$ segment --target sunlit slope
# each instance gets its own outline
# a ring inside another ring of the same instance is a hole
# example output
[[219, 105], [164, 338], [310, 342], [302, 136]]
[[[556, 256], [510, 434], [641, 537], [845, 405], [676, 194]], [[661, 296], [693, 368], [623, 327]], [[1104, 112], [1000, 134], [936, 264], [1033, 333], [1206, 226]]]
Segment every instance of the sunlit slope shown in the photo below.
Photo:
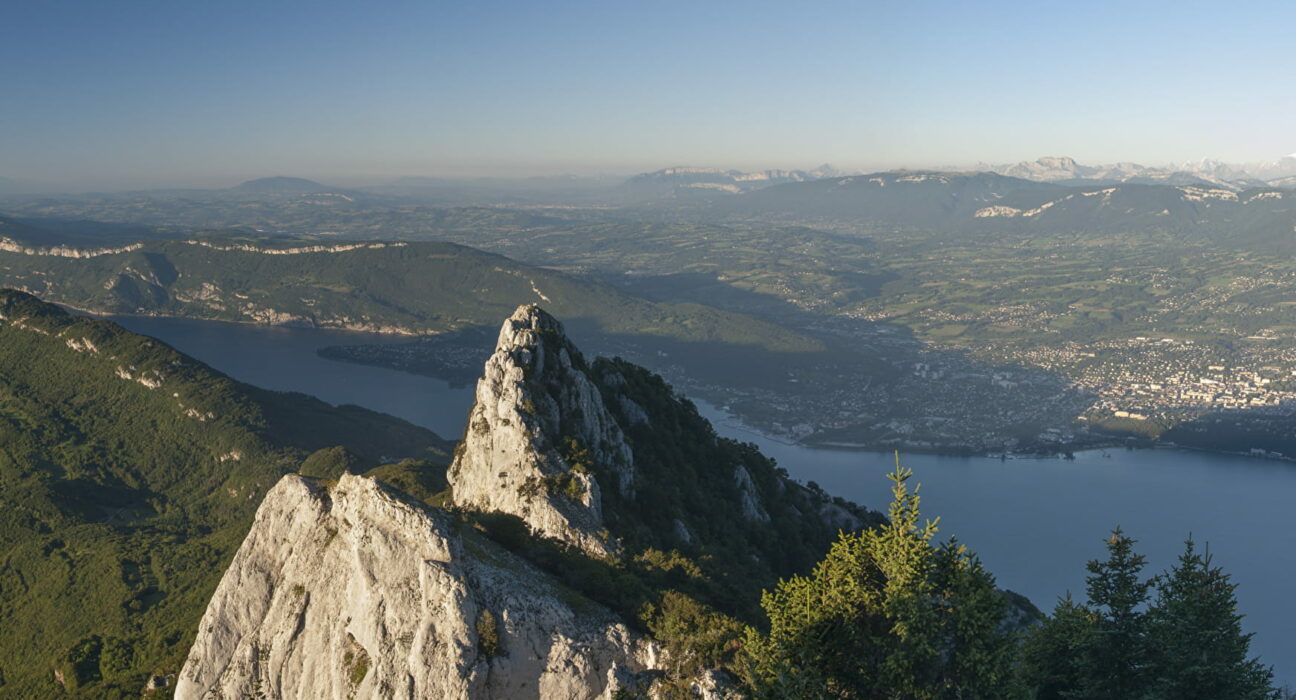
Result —
[[49, 300], [101, 312], [152, 314], [235, 321], [409, 333], [442, 331], [470, 326], [493, 326], [521, 303], [542, 303], [564, 317], [605, 334], [644, 336], [680, 341], [748, 345], [775, 352], [813, 351], [820, 348], [813, 339], [750, 317], [693, 303], [659, 303], [632, 296], [601, 283], [519, 263], [501, 256], [447, 243], [366, 243], [272, 242], [222, 238], [198, 241], [153, 241], [109, 248], [78, 248], [72, 252], [34, 246], [0, 252], [0, 283], [34, 292]]
[[76, 317], [26, 294], [0, 290], [0, 590], [0, 696], [45, 697], [59, 693], [56, 670], [67, 688], [91, 697], [137, 696], [150, 674], [176, 671], [206, 602], [263, 493], [315, 449], [342, 444], [362, 463], [375, 464], [384, 456], [443, 460], [448, 445], [433, 433], [388, 416], [353, 407], [336, 408], [304, 395], [268, 392], [235, 381], [153, 339], [130, 333], [107, 321]]

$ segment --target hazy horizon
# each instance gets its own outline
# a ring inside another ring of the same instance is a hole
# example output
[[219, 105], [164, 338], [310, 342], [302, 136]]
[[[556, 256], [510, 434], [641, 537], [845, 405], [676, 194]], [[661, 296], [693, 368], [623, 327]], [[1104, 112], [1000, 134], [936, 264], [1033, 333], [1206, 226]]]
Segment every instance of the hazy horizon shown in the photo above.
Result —
[[[635, 175], [679, 167], [753, 172], [811, 170], [825, 165], [844, 173], [866, 173], [901, 170], [972, 171], [1047, 158], [1072, 158], [1083, 166], [1104, 166], [1135, 162], [1129, 159], [1106, 161], [1089, 161], [1062, 154], [1048, 154], [1016, 161], [982, 161], [974, 163], [899, 163], [883, 165], [851, 167], [832, 162], [783, 164], [762, 164], [739, 167], [726, 163], [647, 163], [615, 169], [585, 170], [543, 166], [493, 169], [466, 168], [458, 171], [404, 172], [378, 173], [351, 172], [245, 171], [223, 174], [197, 174], [179, 177], [143, 178], [128, 174], [56, 181], [30, 179], [0, 172], [0, 181], [6, 180], [32, 193], [82, 193], [185, 189], [225, 189], [253, 180], [278, 177], [304, 178], [330, 186], [362, 188], [392, 184], [403, 178], [442, 179], [446, 181], [552, 179], [568, 177], [588, 181], [602, 180], [619, 182]], [[1171, 167], [1204, 160], [1239, 166], [1296, 157], [1296, 152], [1245, 162], [1206, 157], [1176, 162], [1141, 162], [1136, 164], [1149, 167]]]
[[825, 3], [810, 8], [773, 3], [612, 5], [594, 2], [544, 6], [513, 2], [389, 4], [370, 8], [338, 3], [104, 5], [91, 2], [50, 2], [8, 8], [0, 14], [8, 39], [0, 45], [6, 108], [0, 108], [0, 176], [67, 188], [222, 187], [252, 178], [281, 174], [331, 181], [373, 182], [408, 176], [622, 175], [680, 165], [748, 170], [810, 168], [826, 162], [844, 170], [967, 167], [1065, 155], [1090, 165], [1128, 161], [1157, 166], [1207, 158], [1233, 163], [1273, 160], [1296, 150], [1296, 96], [1275, 78], [1296, 68], [1288, 39], [1296, 8], [1278, 3], [1245, 3], [1222, 15], [1214, 5], [1159, 2], [1050, 7], [1002, 2], [938, 7]]

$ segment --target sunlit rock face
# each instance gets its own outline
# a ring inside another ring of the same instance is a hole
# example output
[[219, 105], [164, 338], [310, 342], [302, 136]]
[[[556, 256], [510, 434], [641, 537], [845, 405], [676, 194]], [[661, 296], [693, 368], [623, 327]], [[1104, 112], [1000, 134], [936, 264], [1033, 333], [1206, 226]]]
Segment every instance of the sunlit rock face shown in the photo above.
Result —
[[[468, 508], [517, 515], [539, 534], [564, 541], [596, 556], [616, 552], [617, 545], [604, 530], [601, 489], [614, 488], [629, 497], [634, 475], [633, 456], [620, 427], [608, 411], [581, 353], [573, 345], [556, 319], [534, 306], [522, 306], [504, 323], [493, 355], [489, 358], [478, 384], [465, 435], [449, 473], [456, 505]], [[609, 483], [600, 484], [585, 464], [597, 464]]]
[[618, 690], [646, 687], [658, 662], [656, 646], [632, 633], [605, 610], [559, 589], [544, 574], [472, 533], [463, 534], [446, 514], [421, 506], [391, 492], [372, 479], [345, 474], [331, 489], [289, 474], [268, 493], [247, 536], [211, 600], [177, 684], [176, 698], [272, 697], [277, 698], [579, 698], [610, 697]]

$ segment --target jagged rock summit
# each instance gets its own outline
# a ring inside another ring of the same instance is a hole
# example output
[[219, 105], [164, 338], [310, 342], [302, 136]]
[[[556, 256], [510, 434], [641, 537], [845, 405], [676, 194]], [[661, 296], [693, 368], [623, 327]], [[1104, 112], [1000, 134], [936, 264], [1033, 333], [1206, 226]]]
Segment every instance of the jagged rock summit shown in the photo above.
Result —
[[[599, 358], [587, 363], [555, 319], [534, 306], [521, 307], [505, 322], [478, 387], [469, 422], [446, 477], [451, 489], [413, 499], [367, 477], [345, 475], [331, 488], [297, 475], [286, 476], [266, 497], [247, 536], [209, 605], [177, 685], [178, 698], [244, 697], [341, 698], [485, 697], [606, 698], [621, 690], [660, 697], [663, 677], [688, 684], [704, 698], [728, 697], [725, 675], [713, 669], [683, 669], [681, 660], [623, 624], [676, 586], [668, 577], [684, 571], [696, 595], [726, 615], [749, 614], [760, 593], [780, 578], [810, 570], [841, 529], [853, 530], [879, 521], [880, 515], [796, 482], [752, 446], [721, 438], [692, 405], [659, 377], [622, 359]], [[609, 568], [617, 570], [617, 596], [602, 587]], [[432, 505], [453, 502], [452, 512]]]
[[628, 630], [607, 611], [587, 601], [574, 607], [570, 592], [562, 591], [541, 572], [476, 535], [461, 533], [446, 514], [417, 505], [366, 477], [345, 475], [330, 489], [298, 475], [287, 475], [268, 493], [247, 536], [211, 600], [177, 684], [175, 698], [277, 697], [282, 698], [594, 698], [647, 684], [657, 663], [658, 647]]
[[[503, 324], [494, 354], [489, 358], [479, 383], [466, 430], [448, 474], [457, 506], [513, 514], [523, 519], [536, 533], [569, 543], [593, 555], [610, 555], [618, 548], [604, 528], [601, 488], [614, 488], [625, 498], [633, 495], [634, 457], [621, 428], [606, 406], [584, 358], [564, 333], [561, 323], [535, 305], [521, 306]], [[611, 477], [601, 485], [592, 472], [594, 464]]]
[[632, 549], [681, 547], [696, 552], [737, 552], [756, 542], [760, 561], [778, 558], [788, 545], [817, 549], [819, 534], [793, 544], [787, 529], [819, 532], [830, 540], [839, 528], [854, 530], [872, 520], [868, 513], [796, 484], [753, 449], [722, 440], [691, 403], [654, 374], [622, 360], [601, 358], [588, 362], [563, 331], [562, 324], [535, 305], [520, 306], [502, 326], [494, 354], [487, 360], [465, 431], [448, 474], [455, 505], [469, 510], [517, 516], [536, 534], [572, 545], [595, 557], [617, 556], [628, 543]]

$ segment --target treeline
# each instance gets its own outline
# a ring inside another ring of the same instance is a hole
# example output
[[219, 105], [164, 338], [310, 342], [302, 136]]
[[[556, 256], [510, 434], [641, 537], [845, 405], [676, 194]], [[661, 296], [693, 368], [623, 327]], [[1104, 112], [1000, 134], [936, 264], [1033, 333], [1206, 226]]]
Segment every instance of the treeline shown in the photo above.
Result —
[[888, 522], [856, 532], [841, 533], [826, 556], [807, 574], [784, 579], [763, 594], [756, 615], [744, 614], [743, 593], [710, 570], [716, 561], [652, 549], [628, 562], [601, 562], [529, 534], [519, 520], [510, 531], [498, 516], [478, 517], [475, 528], [612, 610], [665, 646], [666, 674], [655, 687], [656, 697], [691, 698], [704, 671], [730, 684], [719, 696], [776, 700], [807, 698], [914, 700], [999, 699], [1222, 700], [1292, 699], [1274, 687], [1273, 672], [1249, 654], [1251, 635], [1243, 631], [1231, 579], [1189, 540], [1176, 565], [1156, 576], [1144, 577], [1145, 559], [1134, 551], [1135, 541], [1117, 528], [1107, 541], [1107, 559], [1089, 562], [1084, 601], [1063, 597], [1050, 615], [1042, 614], [1021, 596], [1001, 590], [975, 555], [957, 541], [936, 542], [937, 522], [923, 520], [917, 487], [910, 490], [911, 471], [896, 466]]
[[757, 698], [969, 698], [1254, 699], [1283, 697], [1273, 686], [1272, 671], [1249, 654], [1250, 634], [1243, 632], [1230, 577], [1187, 541], [1184, 553], [1169, 571], [1145, 579], [1145, 559], [1134, 552], [1134, 541], [1117, 528], [1107, 542], [1107, 560], [1089, 562], [1085, 601], [1062, 598], [1051, 615], [1036, 622], [1013, 617], [1014, 607], [976, 557], [956, 542], [934, 544], [935, 522], [920, 522], [918, 489], [907, 489], [912, 472], [896, 466], [889, 524], [872, 530], [842, 535], [811, 575], [787, 578], [761, 601], [769, 620], [768, 629], [747, 628], [732, 670]]

